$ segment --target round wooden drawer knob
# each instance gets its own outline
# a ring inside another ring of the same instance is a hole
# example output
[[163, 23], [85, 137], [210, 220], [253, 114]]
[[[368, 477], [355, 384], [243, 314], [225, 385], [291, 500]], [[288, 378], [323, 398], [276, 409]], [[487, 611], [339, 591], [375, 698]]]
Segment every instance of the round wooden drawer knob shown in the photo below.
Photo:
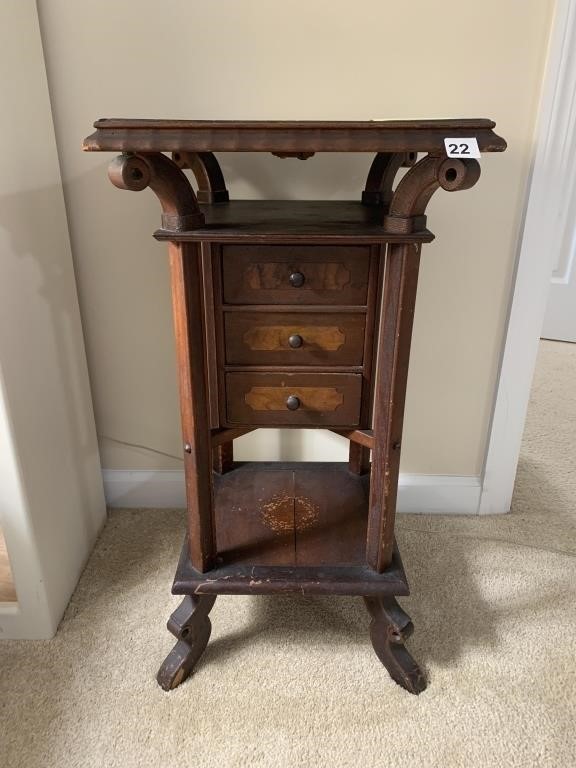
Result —
[[294, 334], [289, 336], [288, 342], [290, 347], [294, 349], [300, 348], [303, 344], [303, 340], [301, 336], [297, 334]]
[[300, 272], [295, 272], [290, 275], [289, 280], [290, 284], [294, 287], [300, 287], [304, 284], [305, 280], [304, 275]]
[[287, 398], [286, 403], [286, 405], [288, 409], [293, 411], [298, 409], [300, 405], [300, 401], [298, 397], [293, 395], [291, 395]]

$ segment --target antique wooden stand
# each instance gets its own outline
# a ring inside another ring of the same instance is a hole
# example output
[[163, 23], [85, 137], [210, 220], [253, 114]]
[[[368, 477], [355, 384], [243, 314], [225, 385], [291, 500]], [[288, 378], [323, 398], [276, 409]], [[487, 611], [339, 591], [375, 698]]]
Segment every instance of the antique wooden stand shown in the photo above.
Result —
[[[470, 188], [479, 178], [480, 166], [475, 159], [448, 159], [443, 139], [476, 137], [481, 151], [503, 151], [506, 146], [489, 120], [357, 122], [223, 122], [107, 119], [95, 122], [96, 132], [85, 140], [84, 150], [123, 152], [110, 166], [109, 177], [118, 188], [138, 191], [150, 186], [162, 206], [162, 226], [154, 237], [168, 242], [177, 348], [189, 527], [172, 590], [185, 598], [167, 624], [178, 641], [157, 674], [160, 685], [167, 690], [178, 686], [190, 673], [206, 647], [212, 629], [208, 616], [217, 594], [272, 594], [289, 592], [363, 596], [372, 619], [370, 633], [374, 650], [395, 681], [414, 694], [426, 688], [424, 675], [403, 645], [414, 627], [394, 598], [410, 593], [393, 534], [407, 374], [421, 245], [434, 239], [426, 227], [425, 207], [437, 188], [453, 191]], [[231, 201], [214, 152], [270, 152], [280, 157], [307, 158], [318, 152], [375, 152], [360, 201]], [[234, 463], [233, 439], [261, 427], [327, 428], [350, 440], [349, 463]], [[198, 188], [195, 194], [183, 169], [191, 169]], [[398, 183], [394, 180], [402, 167], [409, 168]]]

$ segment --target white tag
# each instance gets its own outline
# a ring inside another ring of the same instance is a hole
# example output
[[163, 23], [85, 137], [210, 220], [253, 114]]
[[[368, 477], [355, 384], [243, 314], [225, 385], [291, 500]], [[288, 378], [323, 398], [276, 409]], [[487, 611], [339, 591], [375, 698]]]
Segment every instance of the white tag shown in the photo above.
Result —
[[481, 155], [476, 138], [458, 138], [444, 138], [446, 153], [449, 158], [475, 158], [480, 159]]

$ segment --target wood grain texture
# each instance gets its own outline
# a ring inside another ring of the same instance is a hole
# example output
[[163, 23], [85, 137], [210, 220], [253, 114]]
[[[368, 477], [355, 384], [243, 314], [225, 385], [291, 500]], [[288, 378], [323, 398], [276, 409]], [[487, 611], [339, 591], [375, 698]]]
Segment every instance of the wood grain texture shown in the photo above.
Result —
[[226, 363], [232, 365], [338, 365], [362, 365], [365, 328], [365, 315], [361, 313], [353, 314], [321, 313], [291, 313], [283, 311], [265, 314], [257, 312], [224, 313], [226, 358]]
[[350, 471], [356, 474], [361, 475], [369, 473], [371, 464], [370, 459], [370, 450], [358, 443], [351, 440], [349, 446], [349, 458], [348, 462]]
[[200, 245], [201, 253], [205, 340], [206, 360], [206, 371], [208, 391], [210, 429], [217, 429], [220, 425], [217, 393], [218, 389], [218, 371], [215, 302], [215, 297], [218, 291], [218, 287], [214, 285], [214, 271], [212, 261], [214, 257], [211, 245], [203, 241]]
[[367, 299], [369, 260], [369, 249], [361, 246], [340, 247], [336, 246], [249, 246], [225, 245], [222, 249], [223, 291], [224, 302], [234, 304], [339, 304], [364, 305]]
[[293, 472], [275, 468], [269, 465], [261, 470], [232, 471], [215, 480], [215, 512], [218, 558], [219, 565], [228, 563], [262, 565], [289, 565], [294, 563], [295, 552]]
[[298, 398], [301, 404], [296, 407], [303, 411], [334, 411], [342, 406], [344, 399], [343, 393], [334, 387], [324, 387], [318, 386], [314, 387], [290, 386], [287, 391], [285, 387], [259, 386], [251, 386], [244, 396], [245, 403], [254, 411], [273, 411], [284, 410], [286, 406], [286, 396], [288, 391], [292, 397]]
[[215, 553], [215, 542], [212, 512], [212, 468], [213, 458], [209, 426], [209, 407], [205, 369], [206, 363], [205, 336], [203, 316], [201, 251], [198, 245], [171, 243], [169, 249], [174, 324], [178, 365], [181, 420], [184, 446], [184, 461], [191, 554], [191, 559], [197, 569], [204, 571], [211, 567]]
[[363, 429], [350, 430], [332, 429], [332, 431], [346, 438], [357, 445], [362, 446], [370, 450], [374, 448], [374, 434], [373, 430]]
[[402, 179], [392, 195], [388, 210], [383, 220], [384, 229], [391, 232], [408, 233], [425, 228], [426, 224], [425, 210], [432, 196], [440, 187], [447, 191], [458, 191], [471, 188], [480, 177], [480, 165], [476, 159], [462, 160], [443, 157], [426, 156], [414, 165]]
[[365, 603], [371, 616], [370, 635], [373, 647], [378, 657], [396, 683], [411, 693], [417, 695], [427, 688], [426, 679], [421, 669], [409, 653], [404, 644], [413, 632], [413, 626], [409, 616], [402, 609], [394, 598], [389, 596], [365, 597]]
[[195, 177], [198, 187], [196, 194], [199, 203], [211, 205], [228, 202], [229, 195], [220, 166], [214, 154], [210, 152], [175, 152], [172, 157], [174, 162], [182, 169], [191, 169]]
[[[403, 645], [413, 626], [393, 598], [409, 591], [393, 534], [408, 365], [421, 244], [434, 238], [426, 228], [426, 207], [436, 189], [469, 189], [479, 177], [479, 163], [445, 158], [444, 137], [476, 137], [481, 151], [503, 151], [507, 143], [493, 132], [494, 122], [482, 119], [368, 122], [170, 121], [117, 119], [96, 121], [96, 133], [84, 140], [85, 151], [119, 150], [129, 153], [113, 163], [110, 175], [117, 187], [138, 190], [150, 185], [160, 200], [164, 218], [156, 239], [169, 241], [185, 459], [189, 531], [172, 591], [188, 596], [168, 624], [179, 641], [159, 672], [159, 683], [167, 689], [177, 686], [192, 669], [211, 634], [208, 615], [215, 594], [352, 594], [364, 596], [372, 618], [371, 639], [378, 656], [398, 683], [416, 694], [426, 686], [423, 674]], [[361, 201], [230, 201], [214, 151], [256, 151], [303, 159], [319, 151], [376, 152]], [[233, 462], [233, 438], [259, 427], [328, 427], [351, 440], [348, 464], [240, 464]], [[197, 180], [201, 207], [179, 166], [191, 168]], [[396, 174], [402, 165], [414, 166], [396, 184]], [[429, 153], [417, 163], [417, 153]]]
[[305, 464], [295, 472], [294, 495], [294, 507], [296, 539], [296, 564], [303, 566], [365, 565], [365, 543], [367, 527], [368, 476], [362, 478], [352, 475], [337, 465], [320, 470], [306, 468]]
[[420, 254], [419, 247], [410, 244], [401, 246], [391, 246], [387, 257], [378, 348], [375, 389], [373, 426], [375, 439], [372, 454], [372, 464], [367, 543], [367, 561], [376, 571], [382, 571], [389, 564], [392, 554], [394, 525], [401, 447], [402, 430], [411, 338], [417, 287]]
[[[367, 310], [362, 374], [363, 380], [360, 424], [365, 428], [372, 426], [374, 380], [373, 372], [376, 364], [380, 310], [382, 298], [382, 286], [384, 271], [385, 252], [383, 245], [376, 245], [371, 248], [370, 273]], [[369, 448], [351, 441], [349, 448], [349, 470], [357, 475], [369, 474], [371, 465], [371, 456]]]
[[[346, 338], [344, 331], [336, 325], [319, 325], [313, 320], [307, 325], [298, 325], [294, 327], [283, 325], [253, 325], [242, 335], [242, 340], [247, 348], [252, 351], [276, 351], [302, 347], [306, 345], [315, 347], [321, 351], [336, 352], [345, 344]], [[235, 315], [236, 322], [243, 316]], [[320, 318], [321, 322], [327, 322], [329, 319]], [[300, 320], [306, 322], [307, 318], [301, 316]]]
[[114, 159], [109, 165], [108, 174], [110, 180], [117, 188], [133, 191], [140, 191], [148, 187], [154, 191], [162, 207], [162, 227], [169, 232], [190, 230], [203, 225], [205, 220], [189, 182], [183, 172], [167, 157], [160, 153], [152, 153], [147, 155], [125, 154]]
[[231, 470], [234, 458], [233, 441], [231, 440], [227, 442], [222, 442], [213, 447], [213, 470], [218, 474], [223, 474], [226, 472]]
[[403, 152], [401, 153], [377, 153], [370, 167], [364, 191], [362, 193], [362, 201], [364, 205], [388, 207], [392, 197], [395, 178], [399, 169], [404, 166], [409, 167], [415, 164], [417, 152]]
[[349, 564], [364, 566], [368, 497], [368, 478], [358, 478], [347, 471], [346, 464], [332, 463], [319, 464], [247, 463], [236, 465], [230, 473], [215, 480], [215, 502], [219, 565], [234, 564], [310, 566]]
[[218, 205], [199, 205], [206, 221], [202, 228], [180, 232], [157, 230], [153, 235], [159, 240], [228, 243], [283, 243], [351, 245], [403, 241], [431, 242], [434, 236], [426, 229], [399, 234], [385, 231], [382, 225], [382, 208], [363, 205], [360, 201], [307, 201], [233, 200], [226, 204]]
[[215, 596], [204, 595], [200, 596], [192, 595], [185, 597], [181, 604], [171, 616], [167, 624], [169, 631], [176, 637], [178, 641], [161, 666], [157, 675], [157, 681], [164, 690], [169, 691], [181, 684], [192, 672], [196, 664], [204, 652], [211, 633], [211, 623], [208, 615], [215, 602]]
[[244, 427], [242, 428], [237, 428], [217, 430], [213, 431], [211, 435], [211, 442], [213, 447], [217, 447], [225, 444], [253, 431], [256, 428]]
[[[277, 426], [302, 426], [357, 425], [359, 418], [362, 380], [360, 375], [341, 373], [235, 373], [226, 373], [227, 419], [231, 425], [238, 424]], [[289, 410], [287, 403], [290, 397], [297, 397], [301, 405], [295, 410]]]
[[476, 136], [481, 151], [504, 151], [507, 143], [494, 133], [495, 122], [483, 118], [467, 119], [393, 121], [225, 121], [156, 120], [116, 118], [98, 120], [93, 124], [97, 131], [84, 140], [83, 147], [84, 151], [107, 151], [172, 152], [177, 151], [207, 152], [230, 151], [289, 153], [303, 153], [327, 151], [342, 152], [444, 152], [444, 137]]
[[236, 463], [232, 471], [215, 479], [215, 503], [218, 555], [214, 568], [205, 575], [194, 569], [190, 561], [189, 546], [185, 541], [173, 587], [173, 594], [268, 594], [280, 592], [297, 592], [307, 594], [407, 595], [409, 591], [400, 556], [396, 547], [389, 567], [379, 574], [364, 563], [364, 550], [368, 497], [368, 478], [351, 475], [346, 463], [263, 463]]

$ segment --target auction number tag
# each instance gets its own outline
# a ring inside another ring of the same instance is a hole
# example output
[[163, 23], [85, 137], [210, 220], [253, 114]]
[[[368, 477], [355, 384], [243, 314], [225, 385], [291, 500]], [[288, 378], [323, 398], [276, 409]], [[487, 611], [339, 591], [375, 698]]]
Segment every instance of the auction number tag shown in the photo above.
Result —
[[476, 138], [463, 138], [444, 138], [446, 153], [449, 158], [475, 158], [479, 159], [481, 157], [477, 140]]

